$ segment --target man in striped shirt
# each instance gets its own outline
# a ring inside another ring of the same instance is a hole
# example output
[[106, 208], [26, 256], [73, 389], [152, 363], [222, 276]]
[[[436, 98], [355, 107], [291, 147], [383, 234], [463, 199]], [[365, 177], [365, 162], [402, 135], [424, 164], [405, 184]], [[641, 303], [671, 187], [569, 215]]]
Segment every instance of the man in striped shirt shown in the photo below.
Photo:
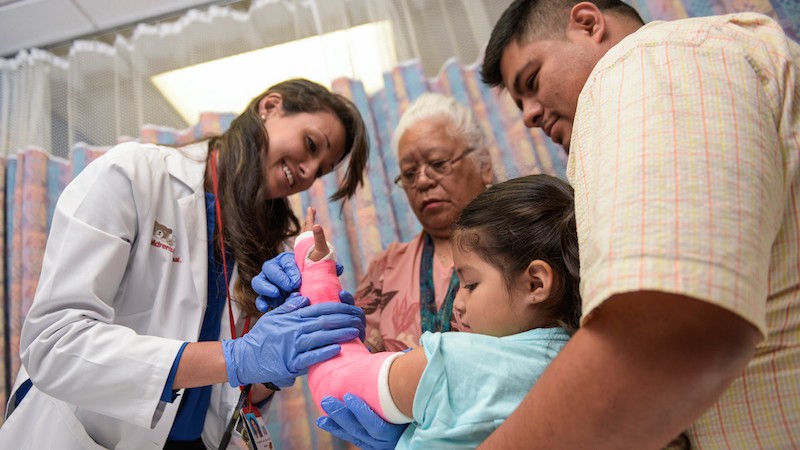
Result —
[[485, 82], [506, 89], [523, 113], [526, 126], [539, 127], [569, 153], [567, 175], [575, 190], [581, 261], [582, 327], [536, 384], [516, 412], [479, 448], [483, 449], [578, 448], [660, 448], [684, 430], [696, 449], [800, 448], [800, 49], [770, 17], [749, 13], [644, 24], [635, 10], [619, 0], [517, 0], [507, 9], [493, 30], [481, 71]]

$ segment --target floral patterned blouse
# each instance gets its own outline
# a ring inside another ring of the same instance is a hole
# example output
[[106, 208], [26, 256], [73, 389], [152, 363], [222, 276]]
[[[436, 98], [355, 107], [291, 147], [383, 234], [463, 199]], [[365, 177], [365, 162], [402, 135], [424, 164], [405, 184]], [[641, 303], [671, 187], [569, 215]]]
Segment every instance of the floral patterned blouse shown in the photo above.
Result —
[[[366, 274], [360, 282], [356, 291], [356, 304], [364, 309], [367, 321], [366, 342], [371, 351], [398, 351], [419, 346], [419, 341], [422, 334], [420, 308], [420, 263], [425, 233], [420, 233], [407, 243], [393, 243], [370, 263]], [[438, 258], [434, 258], [433, 275], [436, 306], [440, 308], [446, 295], [453, 269], [453, 265], [446, 265]], [[454, 314], [451, 323], [451, 331], [461, 331], [457, 325]]]

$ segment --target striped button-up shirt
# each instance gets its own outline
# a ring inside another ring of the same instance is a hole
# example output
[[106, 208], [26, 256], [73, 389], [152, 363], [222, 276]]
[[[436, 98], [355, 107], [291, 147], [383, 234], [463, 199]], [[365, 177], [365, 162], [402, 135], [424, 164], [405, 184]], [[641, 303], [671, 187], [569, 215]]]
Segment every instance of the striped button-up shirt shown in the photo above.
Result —
[[787, 38], [778, 24], [762, 14], [742, 14], [650, 23], [614, 46], [595, 67], [579, 98], [567, 172], [576, 194], [576, 214], [581, 253], [581, 285], [584, 319], [613, 294], [636, 291], [662, 291], [693, 297], [732, 311], [757, 327], [764, 336], [746, 370], [716, 403], [687, 431], [694, 448], [769, 449], [800, 448], [800, 46]]

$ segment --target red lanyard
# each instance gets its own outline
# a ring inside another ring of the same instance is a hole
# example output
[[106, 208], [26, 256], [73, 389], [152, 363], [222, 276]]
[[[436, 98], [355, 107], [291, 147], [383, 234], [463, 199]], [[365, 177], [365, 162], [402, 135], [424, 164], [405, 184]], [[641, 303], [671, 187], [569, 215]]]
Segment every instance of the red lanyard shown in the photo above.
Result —
[[[211, 153], [209, 162], [212, 174], [213, 190], [215, 198], [215, 210], [219, 235], [220, 248], [222, 257], [223, 271], [231, 334], [232, 340], [237, 338], [235, 323], [232, 312], [232, 305], [227, 271], [226, 254], [223, 236], [223, 226], [221, 208], [218, 192], [217, 161], [218, 150], [214, 149]], [[252, 395], [251, 385], [240, 386], [241, 393], [239, 399], [223, 436], [219, 447], [220, 449], [227, 448], [234, 427], [237, 421], [237, 412], [241, 410], [244, 406], [248, 407], [252, 407], [252, 403], [251, 399]], [[245, 320], [243, 331], [243, 335], [249, 331], [250, 317], [248, 316]]]
[[[217, 166], [216, 162], [219, 150], [213, 149], [211, 155], [209, 162], [212, 174], [213, 190], [215, 197], [215, 206], [218, 230], [219, 230], [219, 238], [223, 268], [223, 272], [226, 289], [226, 294], [231, 332], [231, 336], [233, 339], [237, 338], [235, 323], [232, 312], [232, 308], [227, 270], [226, 255], [223, 236], [223, 226], [221, 208], [218, 192], [218, 187]], [[248, 332], [250, 323], [250, 317], [248, 316], [245, 321], [243, 335]]]

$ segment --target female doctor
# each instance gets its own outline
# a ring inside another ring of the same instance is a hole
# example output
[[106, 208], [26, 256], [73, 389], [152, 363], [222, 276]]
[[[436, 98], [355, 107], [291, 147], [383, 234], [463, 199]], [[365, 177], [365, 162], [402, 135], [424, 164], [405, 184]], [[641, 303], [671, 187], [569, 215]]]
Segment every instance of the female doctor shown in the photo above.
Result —
[[347, 171], [332, 201], [351, 196], [362, 180], [369, 147], [362, 119], [352, 102], [312, 82], [297, 79], [280, 83], [255, 98], [224, 134], [209, 141], [176, 149], [133, 143], [119, 144], [85, 168], [62, 193], [55, 211], [36, 296], [24, 323], [20, 344], [23, 365], [7, 409], [7, 419], [0, 431], [0, 448], [118, 449], [217, 448], [241, 394], [238, 386], [252, 385], [248, 402], [259, 406], [272, 392], [261, 383], [277, 388], [288, 386], [311, 365], [339, 353], [339, 344], [360, 335], [364, 313], [347, 303], [308, 306], [308, 300], [297, 295], [262, 316], [249, 281], [261, 271], [261, 264], [278, 253], [284, 240], [298, 232], [299, 224], [285, 197], [304, 190], [350, 155]]

